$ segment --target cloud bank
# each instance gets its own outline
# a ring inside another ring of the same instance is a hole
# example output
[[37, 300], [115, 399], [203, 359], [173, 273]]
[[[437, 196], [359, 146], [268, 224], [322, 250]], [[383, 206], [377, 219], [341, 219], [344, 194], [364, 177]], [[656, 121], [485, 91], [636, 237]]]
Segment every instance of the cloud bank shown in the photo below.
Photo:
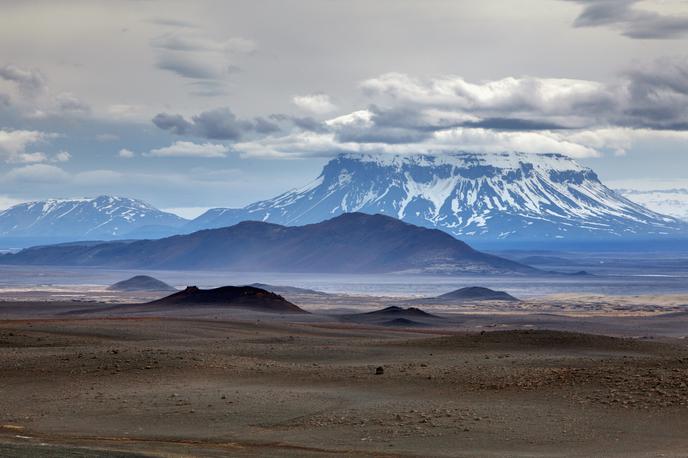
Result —
[[584, 5], [583, 10], [573, 23], [574, 27], [610, 27], [619, 31], [622, 35], [635, 39], [667, 39], [680, 38], [688, 35], [688, 16], [683, 9], [683, 14], [665, 14], [639, 7], [640, 0], [568, 0]]
[[422, 79], [401, 73], [388, 73], [363, 81], [359, 88], [370, 103], [366, 108], [328, 118], [324, 116], [336, 108], [324, 94], [293, 97], [293, 103], [317, 116], [305, 118], [274, 114], [262, 118], [240, 119], [228, 108], [215, 109], [187, 118], [177, 114], [160, 113], [152, 121], [160, 128], [175, 134], [209, 139], [230, 141], [240, 154], [247, 157], [294, 157], [327, 156], [343, 152], [365, 152], [376, 151], [396, 153], [438, 152], [459, 150], [486, 151], [559, 152], [575, 157], [595, 157], [607, 152], [622, 154], [637, 141], [665, 139], [680, 140], [688, 138], [688, 58], [665, 59], [629, 69], [610, 82], [588, 80], [523, 76], [476, 82], [450, 75]]

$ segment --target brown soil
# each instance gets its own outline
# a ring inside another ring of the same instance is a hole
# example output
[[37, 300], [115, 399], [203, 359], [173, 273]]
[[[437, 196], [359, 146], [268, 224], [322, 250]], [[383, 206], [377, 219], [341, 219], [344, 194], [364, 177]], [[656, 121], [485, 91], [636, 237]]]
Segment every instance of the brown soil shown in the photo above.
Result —
[[474, 333], [394, 329], [368, 326], [257, 320], [252, 321], [161, 318], [87, 318], [0, 321], [0, 456], [305, 456], [682, 456], [688, 448], [688, 348], [683, 340], [647, 341], [551, 331], [502, 331]]

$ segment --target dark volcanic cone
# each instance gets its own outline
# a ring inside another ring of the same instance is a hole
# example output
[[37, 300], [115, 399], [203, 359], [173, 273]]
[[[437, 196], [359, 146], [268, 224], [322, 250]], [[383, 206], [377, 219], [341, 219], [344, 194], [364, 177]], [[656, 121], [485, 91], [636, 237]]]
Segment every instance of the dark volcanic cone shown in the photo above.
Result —
[[470, 301], [491, 300], [512, 301], [518, 301], [518, 299], [503, 291], [498, 291], [483, 287], [465, 287], [439, 296], [435, 299], [451, 300], [455, 300], [459, 301], [463, 300]]
[[204, 290], [194, 286], [190, 286], [183, 290], [158, 300], [150, 302], [149, 304], [164, 305], [206, 305], [229, 306], [241, 308], [247, 308], [258, 311], [277, 313], [309, 313], [294, 304], [286, 300], [281, 296], [262, 289], [249, 286], [242, 286], [238, 287], [230, 286]]
[[404, 317], [427, 318], [440, 318], [415, 307], [411, 307], [404, 309], [403, 307], [395, 306], [391, 306], [383, 309], [365, 313], [365, 315], [370, 316], [391, 317], [398, 317], [402, 318]]

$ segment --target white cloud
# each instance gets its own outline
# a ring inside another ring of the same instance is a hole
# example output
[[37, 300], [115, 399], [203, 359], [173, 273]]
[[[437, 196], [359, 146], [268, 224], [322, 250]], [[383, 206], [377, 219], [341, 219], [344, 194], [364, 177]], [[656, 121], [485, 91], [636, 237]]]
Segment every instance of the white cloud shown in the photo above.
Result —
[[611, 127], [613, 128], [594, 129], [584, 130], [573, 132], [568, 135], [568, 139], [573, 142], [586, 145], [599, 150], [609, 150], [618, 155], [622, 155], [635, 144], [642, 141], [649, 141], [653, 142], [664, 140], [683, 142], [688, 142], [688, 131], [657, 130], [649, 129], [638, 129], [619, 127]]
[[668, 130], [685, 130], [688, 125], [688, 113], [685, 109], [688, 99], [688, 87], [685, 76], [688, 71], [688, 58], [663, 58], [644, 65], [636, 65], [611, 82], [605, 83], [591, 80], [558, 78], [512, 77], [474, 83], [453, 75], [422, 79], [399, 73], [389, 73], [361, 82], [362, 91], [382, 106], [378, 110], [380, 115], [391, 112], [402, 113], [419, 118], [425, 115], [426, 109], [477, 117], [481, 127], [512, 130], [526, 130], [549, 129], [556, 127], [575, 129], [614, 126]]
[[364, 81], [361, 85], [365, 93], [372, 97], [383, 96], [391, 98], [395, 105], [411, 105], [419, 109], [431, 108], [487, 117], [538, 119], [554, 123], [561, 123], [569, 127], [581, 127], [590, 118], [612, 109], [621, 95], [621, 88], [613, 87], [595, 81], [557, 78], [511, 77], [479, 83], [471, 83], [458, 76], [446, 76], [423, 80], [399, 73], [390, 73]]
[[0, 78], [17, 84], [21, 93], [26, 96], [31, 97], [35, 96], [47, 89], [44, 75], [39, 70], [22, 68], [12, 64], [10, 64], [0, 68]]
[[498, 132], [487, 129], [456, 128], [436, 133], [434, 138], [438, 143], [449, 146], [453, 149], [472, 151], [489, 152], [517, 151], [528, 153], [539, 153], [558, 152], [575, 158], [590, 157], [595, 157], [600, 155], [598, 151], [583, 144], [572, 142], [563, 135], [558, 133], [546, 131], [530, 132]]
[[322, 114], [334, 111], [337, 107], [331, 101], [329, 96], [325, 94], [311, 94], [309, 95], [295, 96], [291, 99], [295, 105], [304, 110], [317, 114]]
[[27, 148], [31, 145], [44, 142], [56, 135], [54, 134], [37, 131], [23, 130], [0, 130], [0, 159], [10, 162], [41, 162], [47, 160], [47, 156], [43, 153], [39, 152], [26, 152]]
[[90, 113], [91, 109], [89, 105], [71, 92], [63, 92], [54, 97], [53, 104], [54, 114], [59, 115], [84, 115]]
[[59, 151], [54, 157], [54, 161], [59, 162], [68, 162], [71, 158], [72, 157], [70, 153], [66, 151]]
[[146, 155], [157, 157], [192, 157], [215, 158], [225, 157], [229, 150], [227, 146], [220, 144], [207, 143], [199, 144], [187, 141], [178, 141], [169, 146], [152, 150]]
[[135, 153], [128, 149], [124, 148], [119, 150], [118, 155], [121, 158], [133, 158], [135, 155]]
[[33, 164], [12, 169], [5, 174], [5, 180], [12, 182], [18, 182], [25, 183], [29, 182], [34, 183], [57, 183], [66, 181], [69, 177], [69, 174], [57, 166], [45, 164]]
[[0, 195], [0, 210], [4, 210], [20, 203], [22, 203], [22, 200], [11, 197], [4, 195]]
[[600, 156], [599, 151], [583, 143], [576, 143], [560, 133], [546, 131], [530, 132], [496, 132], [488, 129], [474, 128], [456, 128], [437, 132], [430, 138], [421, 142], [409, 143], [380, 143], [339, 142], [334, 133], [324, 133], [302, 132], [280, 137], [270, 137], [250, 142], [236, 143], [235, 147], [243, 157], [299, 158], [306, 157], [327, 157], [343, 152], [382, 152], [396, 154], [421, 153], [428, 152], [438, 153], [464, 150], [468, 151], [491, 152], [516, 151], [530, 153], [540, 153], [557, 152], [578, 158]]
[[42, 152], [35, 152], [31, 153], [23, 153], [16, 156], [12, 159], [7, 162], [22, 163], [36, 163], [45, 162], [48, 160], [48, 156]]

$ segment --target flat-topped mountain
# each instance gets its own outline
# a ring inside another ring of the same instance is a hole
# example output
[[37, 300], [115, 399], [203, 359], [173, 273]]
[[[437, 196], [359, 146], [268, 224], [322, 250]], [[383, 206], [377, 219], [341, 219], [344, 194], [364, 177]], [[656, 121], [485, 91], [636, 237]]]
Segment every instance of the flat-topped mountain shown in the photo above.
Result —
[[309, 313], [280, 296], [263, 289], [246, 286], [227, 286], [211, 289], [200, 289], [194, 285], [183, 290], [158, 300], [148, 303], [156, 305], [199, 305], [230, 306], [240, 308], [246, 308], [258, 311], [277, 313]]
[[138, 275], [116, 283], [108, 287], [107, 289], [113, 291], [131, 292], [138, 291], [178, 291], [174, 287], [162, 281], [150, 276], [144, 275]]
[[0, 264], [84, 266], [99, 266], [146, 269], [217, 269], [252, 272], [382, 273], [397, 272], [447, 274], [463, 273], [500, 274], [537, 274], [542, 272], [519, 263], [478, 251], [442, 231], [418, 227], [387, 216], [350, 213], [320, 223], [303, 226], [289, 227], [262, 222], [243, 222], [231, 227], [203, 231], [156, 240], [61, 246], [36, 247], [0, 256]]
[[630, 200], [604, 185], [594, 171], [561, 154], [489, 153], [456, 152], [437, 155], [343, 154], [330, 161], [317, 179], [305, 187], [287, 192], [272, 199], [257, 202], [240, 209], [219, 208], [210, 210], [192, 221], [187, 227], [193, 230], [231, 225], [246, 220], [257, 220], [288, 225], [299, 225], [319, 222], [343, 213], [354, 212], [388, 215], [416, 225], [440, 229], [465, 240], [560, 240], [688, 237], [688, 226], [674, 218], [656, 213]]

